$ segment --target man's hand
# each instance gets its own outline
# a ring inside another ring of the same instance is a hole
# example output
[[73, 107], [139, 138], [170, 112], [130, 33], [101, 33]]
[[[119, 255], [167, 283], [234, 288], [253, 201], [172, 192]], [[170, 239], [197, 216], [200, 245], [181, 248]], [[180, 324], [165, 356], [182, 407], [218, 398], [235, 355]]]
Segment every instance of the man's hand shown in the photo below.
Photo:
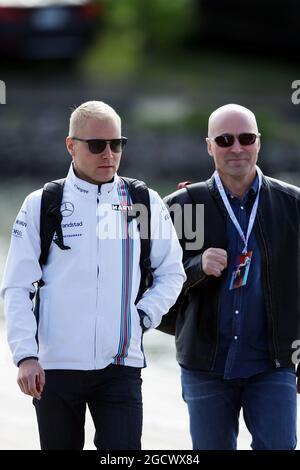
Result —
[[224, 249], [216, 248], [210, 248], [205, 250], [202, 256], [202, 268], [205, 274], [209, 276], [210, 275], [217, 277], [221, 276], [222, 272], [227, 266], [227, 253]]
[[22, 392], [31, 396], [39, 400], [41, 399], [41, 396], [45, 382], [45, 375], [44, 371], [37, 360], [33, 359], [28, 359], [21, 363], [19, 367], [17, 382]]

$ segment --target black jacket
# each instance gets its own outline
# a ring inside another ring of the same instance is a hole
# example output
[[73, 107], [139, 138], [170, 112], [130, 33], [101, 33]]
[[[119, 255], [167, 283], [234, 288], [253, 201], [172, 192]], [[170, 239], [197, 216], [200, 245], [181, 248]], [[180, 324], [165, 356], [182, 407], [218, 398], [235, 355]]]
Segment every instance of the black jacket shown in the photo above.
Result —
[[[292, 365], [291, 357], [293, 352], [292, 345], [294, 340], [300, 339], [300, 190], [296, 187], [268, 177], [263, 177], [258, 210], [253, 229], [261, 251], [262, 261], [264, 298], [268, 321], [268, 337], [270, 357], [275, 367], [286, 367]], [[186, 292], [182, 307], [177, 316], [176, 325], [176, 339], [177, 359], [180, 364], [186, 367], [210, 370], [214, 367], [218, 343], [218, 307], [221, 282], [226, 273], [226, 269], [220, 278], [205, 275], [202, 269], [201, 259], [203, 251], [211, 247], [227, 249], [227, 236], [226, 225], [228, 216], [221, 198], [211, 179], [206, 182], [189, 186], [189, 190], [182, 189], [166, 197], [165, 201], [169, 206], [191, 204], [190, 192], [199, 204], [204, 204], [204, 245], [197, 251], [186, 250], [186, 238], [179, 236], [184, 253], [184, 264], [187, 276], [185, 286]], [[195, 205], [193, 203], [192, 218], [188, 221], [195, 229]], [[187, 223], [183, 217], [181, 229], [183, 232], [183, 224]], [[178, 231], [178, 219], [174, 224]]]

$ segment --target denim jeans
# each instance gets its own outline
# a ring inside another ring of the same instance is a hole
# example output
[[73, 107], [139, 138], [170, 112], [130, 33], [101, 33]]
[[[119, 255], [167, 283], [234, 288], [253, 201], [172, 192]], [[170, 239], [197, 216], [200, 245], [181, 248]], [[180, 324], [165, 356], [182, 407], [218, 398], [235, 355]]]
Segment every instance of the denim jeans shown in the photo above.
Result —
[[188, 406], [190, 421], [190, 429], [194, 450], [236, 450], [239, 427], [239, 414], [242, 407], [246, 425], [252, 437], [251, 447], [256, 450], [291, 450], [295, 448], [297, 443], [296, 430], [296, 410], [297, 404], [296, 377], [294, 368], [284, 368], [255, 375], [249, 378], [228, 380], [224, 379], [222, 374], [215, 374], [194, 370], [188, 370], [182, 367], [181, 374], [183, 398]]

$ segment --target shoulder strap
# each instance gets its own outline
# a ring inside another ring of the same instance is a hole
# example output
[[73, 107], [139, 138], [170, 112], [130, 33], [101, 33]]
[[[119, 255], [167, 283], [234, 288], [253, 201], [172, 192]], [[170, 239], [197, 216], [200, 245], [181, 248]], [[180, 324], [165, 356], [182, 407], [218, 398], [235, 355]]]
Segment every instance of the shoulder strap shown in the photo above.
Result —
[[205, 203], [205, 201], [209, 198], [211, 198], [210, 192], [208, 187], [207, 182], [200, 182], [198, 183], [190, 184], [185, 186], [187, 192], [190, 198], [194, 204]]
[[[149, 190], [146, 184], [142, 181], [135, 179], [124, 177], [121, 178], [126, 182], [128, 186], [131, 199], [133, 204], [141, 204], [146, 207], [147, 210], [146, 219], [144, 223], [142, 218], [141, 220], [141, 224], [146, 223], [145, 224], [142, 231], [141, 227], [139, 223], [139, 229], [142, 235], [141, 238], [141, 252], [140, 257], [141, 279], [141, 286], [142, 290], [148, 283], [147, 279], [151, 271], [150, 251], [151, 249], [150, 240], [151, 242], [151, 214], [150, 199]], [[144, 214], [140, 214], [141, 216]]]
[[56, 236], [55, 243], [62, 249], [67, 249], [71, 248], [64, 245], [61, 226], [62, 216], [60, 210], [63, 194], [63, 190], [65, 182], [65, 179], [58, 180], [46, 183], [43, 190], [41, 203], [40, 222], [41, 255], [39, 259], [40, 264], [43, 265], [47, 263], [50, 246], [56, 232]]

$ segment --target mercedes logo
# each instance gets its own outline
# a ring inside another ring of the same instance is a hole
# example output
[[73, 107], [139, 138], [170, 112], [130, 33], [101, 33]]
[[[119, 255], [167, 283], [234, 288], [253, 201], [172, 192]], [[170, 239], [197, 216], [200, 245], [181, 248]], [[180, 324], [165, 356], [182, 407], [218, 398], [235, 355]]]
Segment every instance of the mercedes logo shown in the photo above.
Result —
[[70, 202], [63, 202], [65, 203], [61, 204], [61, 213], [63, 217], [68, 217], [72, 215], [74, 211], [74, 205]]

